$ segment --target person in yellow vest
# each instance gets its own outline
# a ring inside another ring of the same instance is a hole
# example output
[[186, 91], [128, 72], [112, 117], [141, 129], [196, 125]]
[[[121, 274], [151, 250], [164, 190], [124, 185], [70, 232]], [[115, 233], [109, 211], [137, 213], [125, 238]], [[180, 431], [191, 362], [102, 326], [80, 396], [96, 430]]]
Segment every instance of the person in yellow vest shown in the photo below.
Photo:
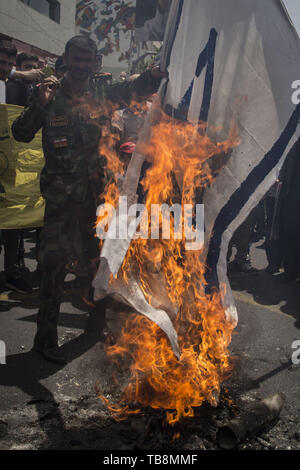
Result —
[[[27, 294], [33, 291], [32, 290], [31, 286], [24, 280], [19, 271], [19, 248], [21, 233], [21, 231], [16, 229], [11, 229], [9, 230], [1, 230], [1, 235], [4, 247], [4, 260], [5, 282], [6, 287], [23, 294]], [[9, 77], [12, 69], [16, 62], [17, 50], [14, 44], [8, 41], [0, 41], [0, 102], [3, 103], [10, 104], [9, 93], [9, 88], [11, 79]], [[26, 104], [22, 102], [21, 105]]]

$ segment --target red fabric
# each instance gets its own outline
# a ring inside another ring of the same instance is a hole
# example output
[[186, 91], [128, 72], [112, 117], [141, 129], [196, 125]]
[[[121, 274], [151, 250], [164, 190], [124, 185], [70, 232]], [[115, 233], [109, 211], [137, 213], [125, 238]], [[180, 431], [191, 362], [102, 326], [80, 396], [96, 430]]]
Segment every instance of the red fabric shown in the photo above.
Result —
[[125, 142], [120, 146], [120, 150], [125, 153], [133, 153], [135, 149], [136, 144], [133, 142]]

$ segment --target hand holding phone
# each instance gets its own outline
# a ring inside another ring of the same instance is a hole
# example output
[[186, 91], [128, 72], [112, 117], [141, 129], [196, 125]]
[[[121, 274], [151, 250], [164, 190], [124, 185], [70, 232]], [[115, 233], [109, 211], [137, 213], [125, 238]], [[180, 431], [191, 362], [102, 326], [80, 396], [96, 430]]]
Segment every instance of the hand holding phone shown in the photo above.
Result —
[[47, 78], [53, 75], [54, 75], [53, 69], [48, 65], [49, 66], [45, 66], [41, 71], [43, 75], [44, 78]]
[[59, 80], [55, 77], [52, 75], [43, 80], [38, 86], [39, 90], [39, 97], [40, 101], [43, 106], [47, 106], [52, 100], [55, 95], [56, 91], [60, 84]]

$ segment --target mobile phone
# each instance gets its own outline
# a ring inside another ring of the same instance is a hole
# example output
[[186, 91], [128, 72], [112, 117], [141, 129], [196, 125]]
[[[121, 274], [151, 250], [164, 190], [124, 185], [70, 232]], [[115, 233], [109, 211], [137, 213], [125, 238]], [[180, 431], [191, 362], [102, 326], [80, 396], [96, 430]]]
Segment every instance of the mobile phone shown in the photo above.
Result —
[[54, 75], [54, 73], [53, 69], [49, 66], [45, 66], [41, 71], [43, 74], [45, 79], [46, 78], [47, 78], [53, 75]]

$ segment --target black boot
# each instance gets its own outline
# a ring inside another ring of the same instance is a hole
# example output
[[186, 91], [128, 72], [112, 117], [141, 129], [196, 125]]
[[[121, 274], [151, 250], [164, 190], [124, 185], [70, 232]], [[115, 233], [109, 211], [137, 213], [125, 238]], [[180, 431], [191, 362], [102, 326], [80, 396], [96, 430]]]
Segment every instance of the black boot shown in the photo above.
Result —
[[256, 270], [251, 264], [249, 257], [245, 258], [247, 259], [239, 260], [235, 259], [229, 266], [229, 270], [232, 272], [233, 271], [237, 272], [246, 273], [247, 274], [256, 272]]
[[59, 364], [64, 365], [68, 362], [67, 361], [65, 357], [61, 352], [59, 347], [57, 346], [52, 346], [54, 347], [45, 348], [42, 352], [42, 356], [45, 360]]
[[39, 341], [35, 335], [32, 351], [36, 352], [42, 357], [46, 360], [57, 364], [63, 365], [67, 363], [67, 361], [65, 357], [61, 352], [59, 347], [57, 344], [47, 345]]

